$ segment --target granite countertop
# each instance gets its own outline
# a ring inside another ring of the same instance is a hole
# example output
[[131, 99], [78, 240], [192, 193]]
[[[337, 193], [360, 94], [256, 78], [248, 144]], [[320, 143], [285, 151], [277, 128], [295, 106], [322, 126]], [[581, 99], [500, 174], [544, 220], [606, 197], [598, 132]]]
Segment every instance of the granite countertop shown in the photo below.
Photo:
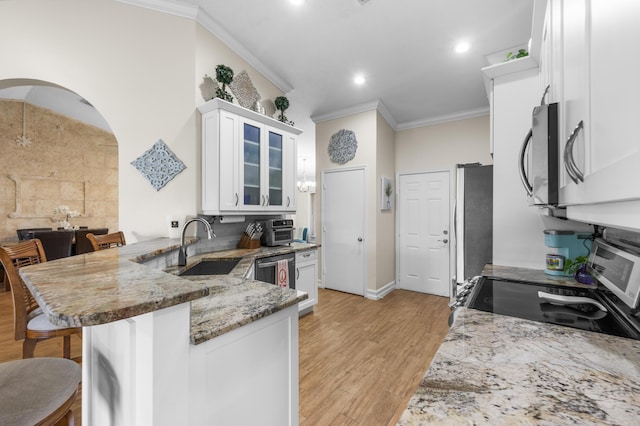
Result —
[[[197, 344], [297, 303], [309, 297], [305, 293], [291, 289], [282, 289], [273, 285], [243, 278], [256, 258], [277, 254], [312, 249], [318, 246], [313, 244], [295, 243], [289, 246], [248, 250], [229, 250], [190, 256], [186, 268], [176, 267], [160, 270], [141, 263], [179, 249], [179, 239], [160, 238], [116, 248], [66, 258], [21, 268], [20, 274], [49, 320], [53, 323], [62, 326], [93, 326], [136, 316], [183, 303], [195, 301], [192, 305], [192, 342]], [[207, 257], [244, 257], [229, 275], [220, 275], [181, 277], [176, 274]]]
[[585, 284], [577, 282], [573, 277], [557, 276], [547, 274], [542, 270], [526, 268], [488, 264], [483, 267], [482, 275], [488, 277], [492, 277], [509, 280], [524, 281], [542, 284], [587, 288], [596, 288], [597, 284]]
[[479, 425], [514, 424], [556, 425], [561, 424], [601, 425], [606, 424], [637, 424], [640, 417], [640, 341], [531, 321], [464, 308], [459, 308], [449, 333], [433, 359], [429, 369], [399, 420], [398, 425], [469, 424]]

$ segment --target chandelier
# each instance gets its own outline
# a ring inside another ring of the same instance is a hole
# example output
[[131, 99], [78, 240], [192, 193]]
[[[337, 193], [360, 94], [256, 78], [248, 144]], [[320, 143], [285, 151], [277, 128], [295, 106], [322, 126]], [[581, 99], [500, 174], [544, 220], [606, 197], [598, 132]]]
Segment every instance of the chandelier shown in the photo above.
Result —
[[306, 192], [313, 191], [315, 188], [315, 184], [313, 183], [308, 182], [306, 178], [306, 163], [307, 159], [305, 157], [303, 160], [303, 180], [297, 182], [297, 187], [300, 192]]

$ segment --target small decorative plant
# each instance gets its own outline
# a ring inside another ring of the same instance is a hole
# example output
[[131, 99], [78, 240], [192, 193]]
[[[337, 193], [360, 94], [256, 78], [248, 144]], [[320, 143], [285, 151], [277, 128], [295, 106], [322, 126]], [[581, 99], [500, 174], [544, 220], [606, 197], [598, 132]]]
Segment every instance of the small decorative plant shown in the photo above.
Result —
[[517, 53], [511, 52], [509, 52], [506, 56], [505, 62], [519, 58], [525, 57], [529, 55], [528, 51], [525, 49], [519, 49]]
[[53, 211], [54, 217], [51, 219], [54, 221], [58, 221], [58, 227], [65, 229], [78, 229], [78, 226], [72, 226], [69, 221], [70, 218], [80, 217], [81, 213], [75, 210], [70, 210], [69, 206], [63, 205], [58, 205]]
[[220, 98], [229, 102], [232, 102], [233, 98], [231, 94], [226, 91], [226, 86], [233, 81], [234, 74], [233, 70], [229, 67], [221, 64], [216, 67], [216, 80], [223, 85], [220, 87], [216, 88], [216, 97]]
[[387, 182], [386, 186], [385, 187], [385, 193], [387, 197], [390, 197], [392, 193], [392, 186], [390, 182]]
[[588, 261], [589, 257], [587, 256], [579, 256], [573, 259], [566, 259], [565, 264], [564, 271], [569, 274], [573, 275], [579, 270], [581, 266], [585, 265]]
[[294, 123], [293, 122], [288, 120], [286, 116], [285, 117], [284, 112], [289, 106], [289, 100], [284, 96], [279, 96], [275, 98], [274, 102], [276, 109], [280, 112], [278, 116], [278, 120], [284, 123], [291, 124], [289, 125], [294, 125]]

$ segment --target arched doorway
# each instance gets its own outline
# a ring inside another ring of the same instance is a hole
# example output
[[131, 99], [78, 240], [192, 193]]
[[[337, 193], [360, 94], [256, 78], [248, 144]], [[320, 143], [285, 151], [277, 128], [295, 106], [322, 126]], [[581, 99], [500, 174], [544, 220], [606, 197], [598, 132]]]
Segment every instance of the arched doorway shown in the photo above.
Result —
[[17, 239], [16, 229], [46, 227], [57, 228], [62, 220], [67, 220], [65, 209], [72, 212], [68, 220], [72, 226], [82, 226], [118, 229], [118, 144], [109, 126], [99, 112], [86, 100], [72, 91], [48, 82], [33, 80], [2, 80], [0, 84], [0, 170], [4, 171], [0, 177], [0, 236], [0, 242]]

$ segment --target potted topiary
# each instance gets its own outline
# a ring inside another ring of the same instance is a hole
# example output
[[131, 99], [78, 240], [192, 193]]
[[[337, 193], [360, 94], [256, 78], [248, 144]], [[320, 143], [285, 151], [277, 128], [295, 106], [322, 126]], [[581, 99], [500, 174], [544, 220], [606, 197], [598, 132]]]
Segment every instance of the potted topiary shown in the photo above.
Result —
[[276, 109], [280, 112], [278, 116], [278, 120], [284, 123], [291, 124], [289, 125], [294, 125], [294, 123], [293, 122], [288, 120], [286, 116], [284, 115], [284, 111], [289, 107], [289, 103], [288, 99], [284, 96], [279, 96], [275, 98], [274, 102]]
[[220, 98], [229, 102], [232, 102], [233, 98], [231, 94], [226, 91], [226, 85], [230, 84], [233, 80], [234, 74], [233, 70], [229, 67], [224, 65], [218, 65], [216, 68], [216, 80], [223, 85], [220, 87], [216, 88], [216, 97]]

